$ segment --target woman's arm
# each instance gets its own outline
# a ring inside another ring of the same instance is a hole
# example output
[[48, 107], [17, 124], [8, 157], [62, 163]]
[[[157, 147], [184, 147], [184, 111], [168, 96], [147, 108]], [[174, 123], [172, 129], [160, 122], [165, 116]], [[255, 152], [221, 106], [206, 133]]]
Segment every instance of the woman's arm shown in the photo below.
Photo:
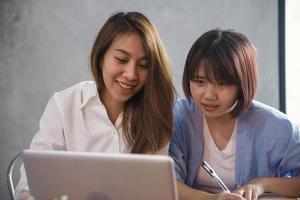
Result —
[[235, 192], [235, 193], [243, 196], [248, 200], [255, 200], [257, 199], [259, 195], [263, 194], [265, 192], [273, 193], [289, 197], [298, 197], [300, 194], [300, 177], [284, 178], [285, 177], [278, 178], [280, 177], [267, 177], [265, 178], [257, 178], [252, 180], [248, 183], [238, 188]]
[[213, 194], [202, 191], [195, 189], [192, 188], [177, 180], [177, 186], [180, 200], [199, 200], [203, 199], [208, 200], [243, 200], [245, 199], [241, 196], [233, 193], [224, 192], [216, 194]]
[[[39, 126], [39, 130], [34, 137], [31, 143], [30, 149], [41, 150], [65, 150], [65, 143], [63, 135], [63, 131], [62, 118], [60, 114], [59, 110], [55, 102], [54, 97], [52, 97], [49, 101], [41, 118]], [[15, 193], [15, 199], [20, 200], [29, 200], [33, 198], [30, 195], [27, 180], [25, 174], [24, 166], [22, 165], [20, 169], [20, 178], [19, 182], [16, 187]]]

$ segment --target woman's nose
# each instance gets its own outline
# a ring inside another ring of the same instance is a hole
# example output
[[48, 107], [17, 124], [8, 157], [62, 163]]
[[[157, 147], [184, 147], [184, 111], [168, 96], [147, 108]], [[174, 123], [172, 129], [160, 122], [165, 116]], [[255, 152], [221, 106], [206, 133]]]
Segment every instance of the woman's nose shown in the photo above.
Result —
[[129, 63], [127, 63], [129, 64], [125, 67], [123, 75], [129, 80], [136, 80], [137, 78], [137, 67], [135, 63], [133, 62]]
[[205, 89], [204, 93], [204, 97], [209, 100], [215, 100], [217, 95], [216, 94], [216, 88], [214, 84], [208, 84], [206, 88]]

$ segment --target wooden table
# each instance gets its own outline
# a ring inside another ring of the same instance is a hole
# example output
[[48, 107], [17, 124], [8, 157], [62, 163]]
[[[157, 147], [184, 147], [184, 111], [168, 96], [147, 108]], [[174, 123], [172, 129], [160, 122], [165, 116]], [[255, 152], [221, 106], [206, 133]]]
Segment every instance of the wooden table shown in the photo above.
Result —
[[[260, 195], [259, 200], [295, 200], [298, 198], [292, 198], [284, 197], [272, 194], [265, 194], [261, 196]], [[300, 200], [299, 197], [298, 200]]]

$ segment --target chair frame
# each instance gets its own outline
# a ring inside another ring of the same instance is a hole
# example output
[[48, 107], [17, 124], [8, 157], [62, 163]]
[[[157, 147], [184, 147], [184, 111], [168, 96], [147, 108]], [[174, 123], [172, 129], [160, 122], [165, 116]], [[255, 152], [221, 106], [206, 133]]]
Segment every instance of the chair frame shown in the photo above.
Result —
[[15, 188], [13, 180], [13, 173], [15, 166], [15, 165], [17, 162], [18, 161], [22, 158], [22, 153], [24, 152], [20, 152], [16, 155], [15, 155], [9, 164], [7, 171], [7, 184], [9, 192], [9, 194], [12, 200], [14, 200], [15, 194]]

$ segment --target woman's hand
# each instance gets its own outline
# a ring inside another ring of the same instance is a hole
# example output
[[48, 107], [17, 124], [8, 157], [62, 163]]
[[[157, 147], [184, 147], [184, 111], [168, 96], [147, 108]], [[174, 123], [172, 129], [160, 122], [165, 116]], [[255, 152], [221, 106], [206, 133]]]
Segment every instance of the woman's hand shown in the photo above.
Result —
[[221, 192], [223, 193], [214, 194], [215, 197], [217, 197], [213, 199], [220, 200], [244, 200], [246, 199], [241, 196], [241, 195], [233, 193], [225, 192]]
[[237, 194], [226, 192], [215, 194], [210, 193], [195, 189], [190, 187], [178, 180], [177, 181], [178, 190], [179, 198], [181, 200], [199, 200], [203, 199], [208, 200], [246, 200], [242, 196]]
[[242, 196], [245, 197], [246, 200], [257, 200], [260, 195], [264, 193], [264, 187], [262, 183], [262, 179], [258, 178], [252, 180], [246, 184], [238, 188], [234, 191], [234, 193]]
[[234, 193], [238, 194], [244, 197], [248, 200], [255, 200], [262, 194], [266, 192], [280, 195], [290, 197], [298, 197], [300, 194], [300, 177], [294, 177], [290, 178], [284, 177], [261, 177], [263, 178], [258, 178], [251, 180], [251, 181], [235, 190]]

